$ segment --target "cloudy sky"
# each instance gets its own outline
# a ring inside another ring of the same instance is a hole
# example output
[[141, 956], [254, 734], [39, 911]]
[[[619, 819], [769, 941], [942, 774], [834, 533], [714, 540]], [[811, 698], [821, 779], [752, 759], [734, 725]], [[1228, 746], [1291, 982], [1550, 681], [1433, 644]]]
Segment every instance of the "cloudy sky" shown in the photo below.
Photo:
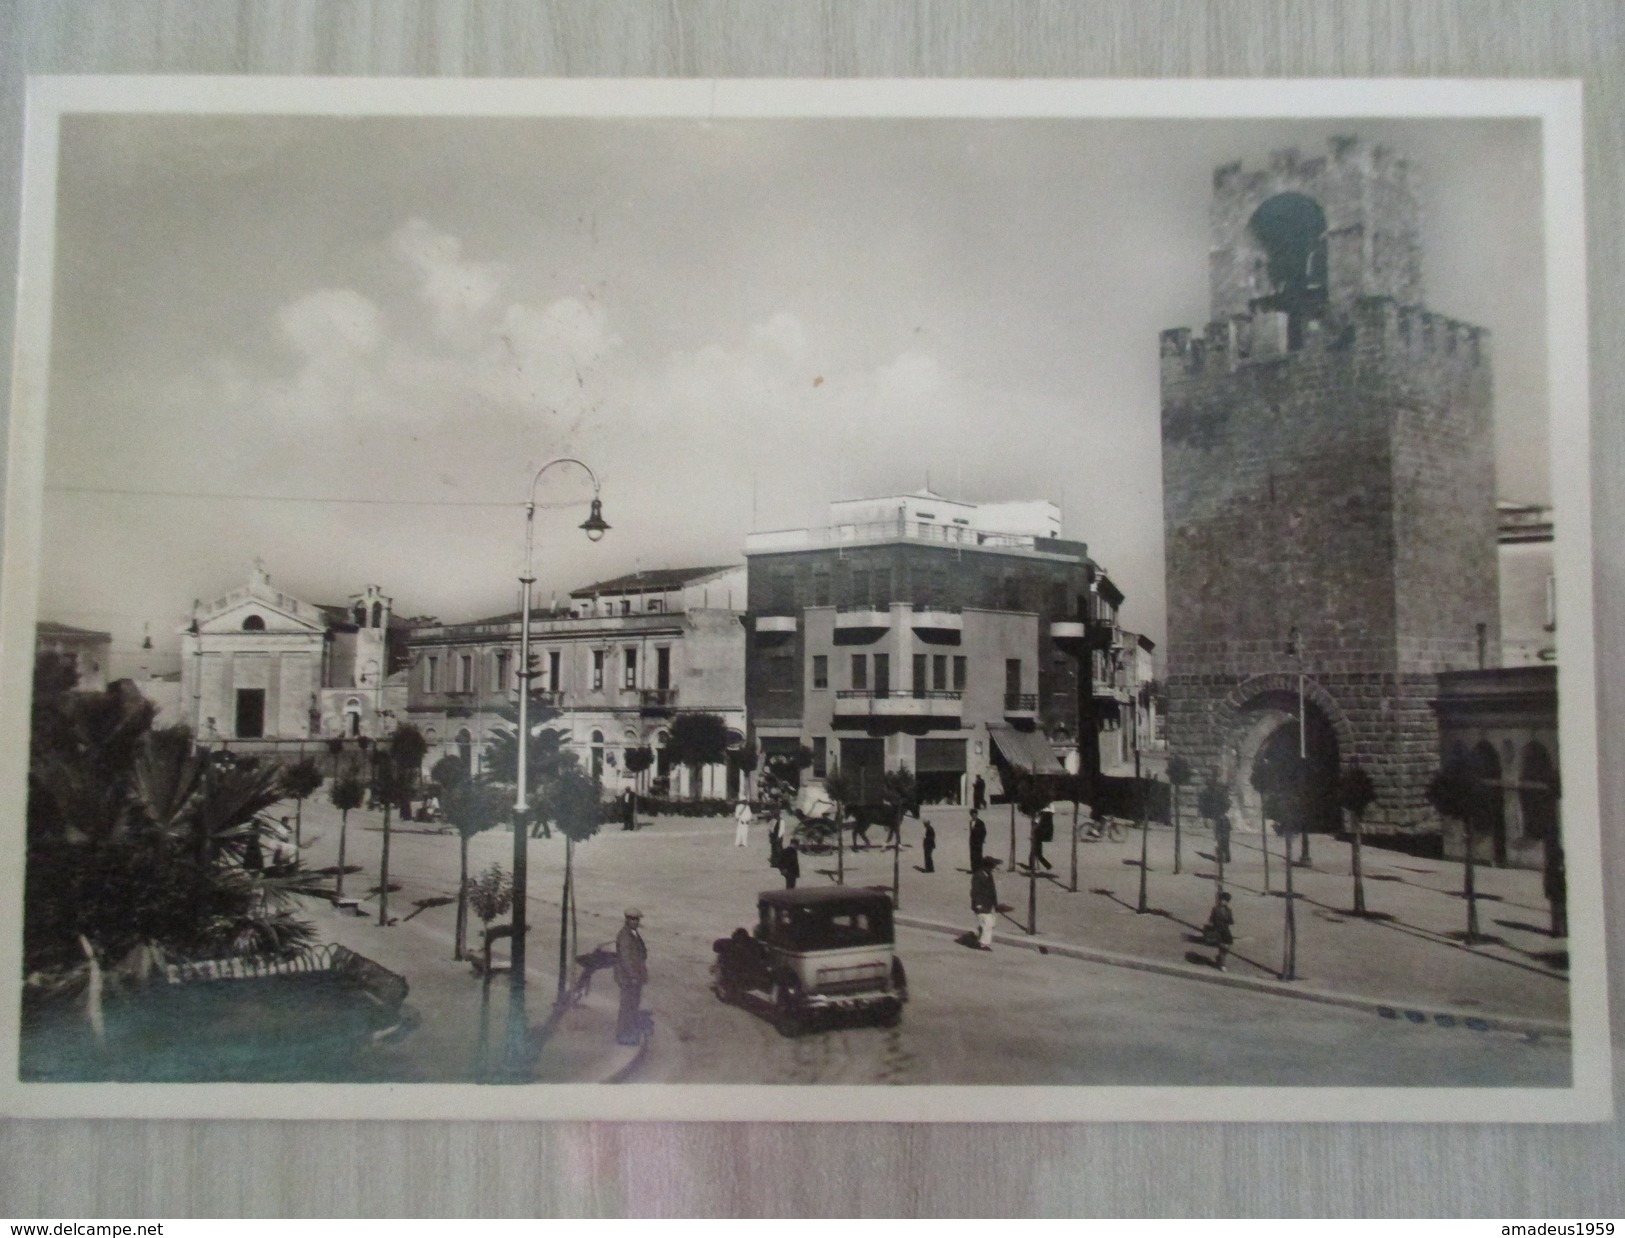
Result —
[[1547, 498], [1538, 131], [1531, 122], [703, 121], [77, 116], [63, 121], [41, 616], [114, 632], [116, 648], [133, 648], [146, 624], [165, 648], [192, 604], [241, 584], [259, 555], [278, 586], [313, 601], [335, 601], [373, 581], [394, 595], [399, 613], [468, 618], [513, 607], [523, 551], [522, 503], [535, 468], [557, 454], [581, 455], [599, 474], [611, 533], [596, 547], [578, 533], [585, 480], [557, 469], [544, 482], [538, 524], [540, 597], [639, 567], [739, 562], [746, 531], [821, 523], [830, 500], [931, 487], [969, 500], [1048, 497], [1126, 590], [1125, 623], [1163, 637], [1158, 330], [1207, 320], [1207, 206], [1213, 166], [1290, 145], [1319, 154], [1331, 134], [1351, 132], [1401, 149], [1421, 171], [1429, 305], [1494, 332], [1501, 494], [1530, 501]]

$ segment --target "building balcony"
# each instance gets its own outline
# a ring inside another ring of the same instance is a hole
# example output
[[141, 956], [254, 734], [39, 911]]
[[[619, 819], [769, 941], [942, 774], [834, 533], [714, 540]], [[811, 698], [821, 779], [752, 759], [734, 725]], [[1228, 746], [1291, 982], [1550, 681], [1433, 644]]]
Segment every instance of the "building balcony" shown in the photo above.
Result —
[[1063, 620], [1050, 623], [1050, 635], [1053, 642], [1065, 652], [1076, 656], [1090, 651], [1102, 651], [1112, 647], [1117, 630], [1111, 622], [1098, 620]]
[[669, 688], [645, 688], [640, 691], [640, 710], [645, 713], [663, 713], [672, 711], [676, 707], [678, 698], [678, 689]]
[[755, 631], [759, 634], [790, 635], [796, 632], [798, 625], [798, 618], [794, 615], [779, 615], [763, 614], [755, 616]]
[[551, 708], [560, 709], [564, 707], [565, 693], [561, 690], [557, 691], [549, 690], [539, 690], [532, 693], [532, 702]]
[[957, 608], [918, 603], [913, 608], [910, 620], [912, 629], [926, 639], [957, 642], [963, 630], [963, 615]]
[[835, 617], [835, 628], [836, 632], [883, 631], [889, 629], [892, 623], [890, 608], [865, 605], [839, 608]]
[[1036, 718], [1038, 706], [1038, 698], [1036, 693], [1006, 693], [1004, 699], [1004, 717], [1031, 719]]
[[921, 691], [913, 693], [895, 693], [870, 690], [847, 689], [837, 691], [834, 711], [836, 718], [897, 718], [958, 719], [962, 711], [962, 693], [957, 691]]

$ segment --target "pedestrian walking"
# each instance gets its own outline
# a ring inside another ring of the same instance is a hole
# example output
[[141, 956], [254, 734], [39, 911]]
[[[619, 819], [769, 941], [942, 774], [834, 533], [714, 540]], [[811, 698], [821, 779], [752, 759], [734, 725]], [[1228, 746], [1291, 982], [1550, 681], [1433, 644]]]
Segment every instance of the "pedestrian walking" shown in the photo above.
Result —
[[647, 949], [640, 932], [642, 913], [638, 908], [627, 908], [624, 914], [624, 923], [616, 938], [615, 978], [621, 992], [616, 1027], [616, 1042], [623, 1045], [640, 1044], [642, 1030], [639, 1016], [642, 989], [647, 981]]
[[971, 877], [971, 906], [977, 920], [977, 948], [988, 953], [992, 950], [997, 907], [997, 892], [993, 871], [997, 863], [996, 859], [988, 858], [979, 862]]
[[741, 796], [736, 806], [734, 814], [736, 824], [735, 847], [748, 847], [748, 835], [749, 827], [753, 821], [753, 815], [749, 802]]
[[1234, 921], [1230, 892], [1220, 891], [1216, 897], [1204, 930], [1204, 937], [1208, 944], [1217, 947], [1216, 970], [1225, 971], [1228, 952], [1234, 941], [1233, 927]]
[[969, 845], [970, 869], [973, 874], [980, 871], [987, 834], [987, 827], [974, 808], [970, 816]]
[[927, 873], [934, 873], [934, 853], [936, 846], [936, 836], [935, 831], [930, 821], [926, 820], [923, 825], [923, 834], [922, 849], [924, 858], [923, 871]]
[[795, 889], [800, 874], [799, 865], [799, 849], [792, 840], [782, 848], [780, 858], [779, 867], [785, 882], [785, 889]]
[[1044, 844], [1053, 840], [1054, 834], [1053, 812], [1045, 808], [1035, 818], [1033, 828], [1033, 865], [1041, 864], [1047, 870], [1053, 870], [1053, 866], [1044, 854]]
[[986, 797], [986, 784], [982, 775], [978, 774], [973, 781], [972, 787], [973, 795], [973, 801], [972, 805], [973, 811], [980, 811], [986, 808], [987, 804]]
[[1230, 819], [1227, 813], [1220, 813], [1215, 820], [1214, 829], [1216, 844], [1216, 857], [1218, 863], [1231, 863], [1230, 843], [1232, 827]]

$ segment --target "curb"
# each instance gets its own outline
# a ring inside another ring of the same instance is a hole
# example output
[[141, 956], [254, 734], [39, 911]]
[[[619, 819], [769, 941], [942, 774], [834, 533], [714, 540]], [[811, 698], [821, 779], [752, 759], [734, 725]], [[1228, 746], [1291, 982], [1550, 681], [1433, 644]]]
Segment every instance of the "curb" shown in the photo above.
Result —
[[[652, 1029], [635, 1046], [623, 1045], [612, 1041], [609, 1047], [595, 1057], [592, 1066], [570, 1082], [589, 1084], [617, 1084], [629, 1081], [641, 1066], [648, 1055], [653, 1036]], [[575, 1003], [566, 1007], [554, 1006], [544, 1021], [531, 1029], [537, 1055], [553, 1036], [567, 1011], [585, 1009], [583, 1005]]]
[[[1416, 1010], [1407, 1003], [1310, 988], [1283, 981], [1221, 973], [1214, 970], [1120, 954], [1034, 935], [1002, 938], [1003, 943], [1038, 953], [1053, 954], [1090, 962], [1372, 1013], [1388, 1018], [1404, 1017], [1413, 1022], [1431, 1021], [1443, 1027], [1474, 1020], [1486, 1025], [1486, 1029], [1532, 1036], [1571, 1037], [1571, 1025], [1556, 1021], [1443, 1008]], [[894, 923], [907, 927], [959, 937], [967, 933], [965, 927], [896, 913]]]

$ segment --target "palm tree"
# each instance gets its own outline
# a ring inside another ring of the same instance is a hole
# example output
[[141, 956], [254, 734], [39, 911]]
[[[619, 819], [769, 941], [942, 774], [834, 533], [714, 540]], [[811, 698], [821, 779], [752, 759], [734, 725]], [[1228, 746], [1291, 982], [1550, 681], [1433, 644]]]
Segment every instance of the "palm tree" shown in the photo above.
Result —
[[265, 813], [282, 796], [274, 768], [218, 767], [199, 753], [185, 728], [152, 731], [153, 708], [125, 685], [97, 692], [76, 692], [68, 676], [47, 676], [36, 684], [29, 776], [23, 965], [28, 972], [64, 979], [89, 966], [93, 984], [108, 962], [137, 977], [149, 975], [153, 963], [167, 956], [195, 957], [231, 953], [285, 954], [312, 940], [312, 926], [293, 915], [293, 895], [314, 891], [296, 856], [264, 865], [264, 845], [284, 840], [279, 828]]
[[349, 811], [361, 806], [365, 797], [365, 786], [359, 777], [349, 773], [337, 777], [329, 787], [329, 799], [333, 806], [341, 811], [341, 826], [335, 896], [342, 898], [344, 894], [344, 880], [346, 868], [347, 820]]
[[1194, 776], [1194, 772], [1189, 762], [1181, 755], [1174, 755], [1168, 763], [1167, 774], [1170, 783], [1173, 814], [1174, 838], [1173, 873], [1177, 875], [1181, 872], [1181, 796], [1182, 788], [1191, 782]]
[[442, 808], [445, 819], [457, 828], [459, 837], [460, 872], [455, 930], [454, 960], [464, 959], [468, 909], [469, 865], [469, 850], [471, 839], [478, 834], [494, 828], [504, 820], [510, 802], [503, 789], [491, 783], [464, 779], [443, 786]]
[[[527, 720], [531, 730], [526, 752], [526, 802], [534, 799], [540, 786], [565, 762], [574, 762], [574, 757], [564, 746], [564, 736], [552, 723], [562, 716], [560, 711], [534, 700], [530, 703]], [[482, 766], [483, 776], [494, 782], [514, 787], [518, 778], [518, 723], [516, 710], [504, 707], [498, 715], [509, 725], [492, 729], [487, 738]], [[546, 833], [545, 822], [535, 821], [532, 826], [532, 836]]]
[[323, 782], [323, 776], [315, 760], [307, 757], [286, 768], [282, 775], [283, 793], [296, 799], [296, 808], [294, 844], [296, 848], [302, 847], [302, 801], [319, 789]]
[[1350, 765], [1344, 769], [1339, 779], [1337, 791], [1339, 806], [1349, 814], [1352, 824], [1351, 870], [1353, 879], [1353, 914], [1363, 917], [1367, 915], [1362, 870], [1362, 817], [1376, 798], [1375, 788], [1369, 775], [1359, 765]]

